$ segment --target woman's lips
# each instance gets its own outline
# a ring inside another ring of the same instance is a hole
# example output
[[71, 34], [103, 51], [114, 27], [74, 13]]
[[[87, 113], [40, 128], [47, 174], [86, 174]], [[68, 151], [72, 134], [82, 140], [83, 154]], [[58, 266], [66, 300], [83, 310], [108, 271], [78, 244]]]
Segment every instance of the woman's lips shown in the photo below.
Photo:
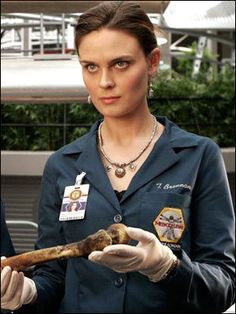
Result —
[[107, 97], [102, 97], [100, 98], [102, 101], [103, 102], [106, 104], [111, 104], [117, 101], [120, 97], [118, 96], [111, 96]]

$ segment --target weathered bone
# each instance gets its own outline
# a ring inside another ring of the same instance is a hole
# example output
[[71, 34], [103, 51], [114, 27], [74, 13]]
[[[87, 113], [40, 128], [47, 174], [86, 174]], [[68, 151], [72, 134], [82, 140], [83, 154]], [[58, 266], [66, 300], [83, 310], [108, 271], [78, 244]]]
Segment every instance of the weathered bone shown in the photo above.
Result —
[[98, 250], [103, 250], [107, 246], [113, 244], [127, 244], [130, 239], [129, 238], [126, 232], [126, 226], [122, 224], [111, 224], [107, 230], [102, 229], [80, 241], [73, 243], [42, 249], [24, 253], [1, 260], [1, 269], [6, 266], [10, 266], [13, 270], [20, 271], [34, 265], [58, 259], [67, 259], [72, 257], [76, 257], [87, 256], [93, 251]]

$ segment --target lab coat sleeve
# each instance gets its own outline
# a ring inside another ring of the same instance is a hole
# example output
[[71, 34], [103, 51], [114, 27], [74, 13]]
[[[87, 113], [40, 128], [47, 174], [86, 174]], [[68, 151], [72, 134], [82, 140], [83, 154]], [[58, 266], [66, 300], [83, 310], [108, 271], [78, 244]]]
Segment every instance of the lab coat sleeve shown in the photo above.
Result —
[[[39, 219], [39, 231], [38, 240], [36, 244], [36, 249], [40, 249], [53, 246], [66, 244], [62, 232], [61, 224], [58, 222], [61, 203], [62, 201], [58, 193], [57, 186], [57, 172], [55, 166], [58, 162], [52, 155], [46, 164], [42, 180], [41, 189], [41, 196], [39, 206], [38, 221]], [[64, 282], [66, 262], [64, 261], [54, 261], [38, 265], [35, 269], [33, 278], [36, 284], [38, 296], [37, 303], [37, 313], [43, 313], [48, 312], [52, 313], [56, 312], [64, 293]]]
[[185, 310], [188, 308], [191, 312], [212, 312], [219, 313], [224, 311], [232, 305], [235, 299], [235, 284], [234, 280], [235, 272], [235, 258], [234, 245], [235, 218], [228, 181], [223, 159], [219, 147], [212, 141], [208, 140], [199, 169], [192, 199], [191, 214], [191, 250], [189, 256], [182, 250], [182, 254], [181, 263], [174, 276], [164, 283], [170, 297], [176, 301], [176, 304], [181, 304]]

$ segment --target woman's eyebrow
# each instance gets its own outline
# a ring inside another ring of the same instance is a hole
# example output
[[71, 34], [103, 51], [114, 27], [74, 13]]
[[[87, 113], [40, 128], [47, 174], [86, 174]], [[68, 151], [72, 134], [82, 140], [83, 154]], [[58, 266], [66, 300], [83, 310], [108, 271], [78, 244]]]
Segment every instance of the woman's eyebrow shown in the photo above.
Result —
[[89, 64], [94, 63], [94, 62], [86, 60], [79, 59], [79, 62], [85, 64]]
[[132, 56], [130, 55], [123, 55], [121, 56], [120, 56], [111, 60], [109, 63], [109, 64], [113, 64], [120, 61], [128, 61], [132, 59]]
[[[114, 64], [116, 62], [129, 59], [132, 59], [132, 56], [130, 55], [123, 55], [119, 56], [109, 61], [108, 64]], [[79, 59], [80, 63], [87, 64], [96, 64], [96, 62], [87, 60], [80, 59], [80, 61]]]

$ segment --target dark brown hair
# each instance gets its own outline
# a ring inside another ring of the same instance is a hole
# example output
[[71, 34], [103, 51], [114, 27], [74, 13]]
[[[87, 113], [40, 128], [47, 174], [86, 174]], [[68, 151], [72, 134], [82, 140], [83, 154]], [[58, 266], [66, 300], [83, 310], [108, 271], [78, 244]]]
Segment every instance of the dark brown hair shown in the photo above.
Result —
[[157, 42], [156, 37], [154, 31], [154, 27], [149, 18], [143, 9], [136, 2], [130, 1], [105, 1], [96, 6], [91, 8], [84, 13], [79, 17], [78, 22], [76, 26], [75, 41], [75, 45], [78, 53], [79, 53], [79, 46], [83, 37], [90, 33], [90, 32], [105, 28], [116, 30], [121, 30], [126, 32], [135, 37], [138, 41], [143, 51], [146, 56], [155, 48], [157, 47]]

